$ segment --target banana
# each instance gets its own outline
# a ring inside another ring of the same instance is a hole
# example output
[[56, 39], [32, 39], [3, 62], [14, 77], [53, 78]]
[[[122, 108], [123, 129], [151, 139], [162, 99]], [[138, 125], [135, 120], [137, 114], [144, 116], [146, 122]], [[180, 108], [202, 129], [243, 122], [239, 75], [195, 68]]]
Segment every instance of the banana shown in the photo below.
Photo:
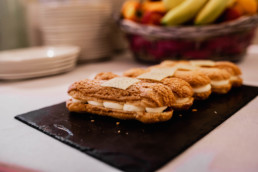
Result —
[[183, 23], [195, 17], [195, 16], [199, 11], [205, 4], [208, 0], [185, 0], [185, 1], [176, 7], [170, 10], [167, 13], [161, 20], [161, 23], [164, 25], [178, 25]]
[[184, 1], [186, 0], [162, 0], [162, 2], [167, 10], [173, 9], [174, 8], [180, 4]]
[[225, 10], [228, 5], [230, 0], [210, 0], [199, 13], [195, 19], [195, 23], [196, 25], [200, 25], [209, 24], [215, 21], [219, 16]]

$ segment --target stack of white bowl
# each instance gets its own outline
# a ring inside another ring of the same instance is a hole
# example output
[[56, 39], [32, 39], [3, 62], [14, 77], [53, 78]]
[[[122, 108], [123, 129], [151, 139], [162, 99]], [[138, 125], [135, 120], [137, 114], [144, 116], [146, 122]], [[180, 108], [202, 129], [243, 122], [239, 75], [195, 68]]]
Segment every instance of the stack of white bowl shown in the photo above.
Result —
[[112, 11], [111, 6], [108, 2], [98, 1], [89, 1], [85, 2], [80, 2], [74, 3], [70, 2], [64, 3], [46, 3], [41, 5], [40, 10], [40, 26], [42, 33], [43, 41], [45, 45], [75, 45], [81, 47], [81, 53], [79, 57], [80, 61], [101, 59], [107, 57], [111, 56], [112, 51], [112, 47], [109, 39], [111, 31], [110, 28], [111, 17]]
[[35, 47], [19, 49], [0, 51], [0, 79], [9, 80], [22, 79], [26, 79], [51, 75], [67, 72], [72, 70], [76, 66], [77, 58], [80, 52], [80, 48], [75, 46], [57, 46], [53, 47]]

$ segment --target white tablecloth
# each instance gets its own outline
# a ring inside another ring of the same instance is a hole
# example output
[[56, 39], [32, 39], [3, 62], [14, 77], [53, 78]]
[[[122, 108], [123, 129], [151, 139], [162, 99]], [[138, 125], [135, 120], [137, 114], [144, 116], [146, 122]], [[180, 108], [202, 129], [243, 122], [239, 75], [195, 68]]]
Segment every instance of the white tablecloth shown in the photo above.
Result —
[[[36, 170], [52, 172], [60, 171], [64, 172], [97, 171], [118, 171], [118, 170], [106, 164], [56, 140], [14, 119], [14, 116], [33, 110], [65, 101], [68, 97], [66, 93], [68, 86], [74, 81], [90, 77], [99, 72], [106, 71], [112, 71], [116, 73], [120, 73], [125, 70], [134, 67], [140, 67], [145, 65], [137, 63], [128, 52], [127, 54], [117, 56], [111, 61], [79, 65], [76, 69], [71, 72], [65, 74], [31, 80], [17, 81], [0, 81], [0, 161], [5, 163], [18, 165]], [[181, 172], [190, 171], [219, 171], [258, 171], [258, 96], [256, 98], [230, 118], [223, 123], [176, 158], [160, 169], [160, 171], [177, 171]], [[244, 83], [250, 85], [254, 85], [258, 86], [258, 47], [252, 46], [249, 50], [248, 54], [239, 65], [243, 72]]]

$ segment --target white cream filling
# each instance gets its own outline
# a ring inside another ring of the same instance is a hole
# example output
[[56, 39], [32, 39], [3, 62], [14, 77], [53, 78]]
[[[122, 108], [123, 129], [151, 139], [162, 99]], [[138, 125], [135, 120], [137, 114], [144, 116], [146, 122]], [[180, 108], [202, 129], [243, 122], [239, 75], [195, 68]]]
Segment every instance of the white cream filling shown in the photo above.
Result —
[[176, 103], [182, 104], [187, 102], [191, 99], [188, 97], [184, 98], [178, 98], [176, 99]]
[[88, 105], [89, 104], [97, 106], [103, 106], [103, 103], [95, 101], [88, 101]]
[[153, 113], [160, 113], [164, 111], [167, 107], [168, 106], [164, 106], [162, 107], [152, 108], [148, 107], [144, 108], [146, 109], [146, 112]]
[[[84, 102], [80, 100], [73, 98], [71, 98], [74, 103], [87, 103], [96, 106], [105, 106], [103, 107], [108, 108], [122, 110], [127, 111], [142, 112], [147, 111], [145, 112], [154, 113], [162, 113], [167, 107], [168, 106], [154, 108], [146, 107], [146, 108], [129, 104], [122, 104], [111, 102], [103, 102], [103, 103], [95, 101], [86, 101]], [[188, 98], [182, 98], [184, 99], [190, 99]], [[187, 100], [183, 100], [185, 101]]]
[[193, 88], [193, 91], [196, 93], [201, 93], [206, 92], [211, 90], [211, 85], [209, 84], [206, 85], [201, 87], [195, 88]]
[[118, 103], [110, 102], [103, 102], [103, 106], [106, 108], [109, 108], [121, 110], [123, 109], [123, 105]]
[[71, 97], [72, 101], [72, 102], [77, 103], [83, 103], [83, 101], [76, 99]]
[[124, 104], [123, 110], [126, 111], [132, 111], [139, 112], [143, 112], [146, 110], [142, 107], [129, 104]]
[[236, 76], [232, 76], [230, 77], [230, 81], [236, 81], [241, 77], [238, 75]]
[[211, 80], [211, 85], [214, 86], [224, 86], [229, 84], [230, 80], [229, 80], [215, 81]]

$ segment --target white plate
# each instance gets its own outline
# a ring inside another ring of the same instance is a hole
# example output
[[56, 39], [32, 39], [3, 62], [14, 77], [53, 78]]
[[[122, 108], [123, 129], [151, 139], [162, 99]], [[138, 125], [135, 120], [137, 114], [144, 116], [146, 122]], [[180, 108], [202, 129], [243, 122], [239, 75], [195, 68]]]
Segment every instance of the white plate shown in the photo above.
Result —
[[53, 37], [46, 35], [43, 37], [43, 41], [46, 42], [50, 42], [62, 44], [78, 44], [76, 43], [83, 44], [95, 44], [97, 46], [98, 46], [97, 44], [101, 44], [108, 43], [109, 45], [108, 37], [109, 39], [108, 35], [101, 37], [96, 36], [94, 37], [65, 37], [59, 36]]
[[0, 66], [0, 75], [11, 74], [24, 73], [30, 73], [43, 71], [55, 69], [62, 67], [68, 66], [71, 65], [75, 65], [77, 61], [77, 59], [71, 59], [73, 60], [63, 61], [58, 63], [46, 64], [29, 64], [31, 65], [26, 64], [22, 65], [24, 64], [18, 66], [14, 65], [8, 66]]
[[9, 80], [23, 79], [27, 79], [31, 78], [47, 76], [51, 75], [58, 74], [70, 71], [73, 69], [74, 69], [75, 65], [69, 65], [67, 66], [58, 68], [50, 70], [43, 71], [39, 72], [23, 73], [17, 74], [0, 74], [0, 79]]
[[80, 50], [80, 48], [76, 46], [54, 46], [52, 47], [36, 47], [19, 49], [11, 50], [4, 51], [0, 52], [0, 63], [9, 62], [16, 62], [29, 61], [33, 61], [37, 62], [41, 60], [45, 61], [46, 60], [50, 59], [61, 58], [78, 54]]
[[51, 16], [55, 18], [49, 18], [49, 20], [57, 20], [67, 18], [69, 20], [79, 18], [89, 18], [91, 15], [94, 18], [98, 18], [102, 17], [104, 18], [111, 17], [111, 10], [104, 10], [106, 11], [98, 10], [94, 10], [96, 11], [90, 10], [92, 11], [88, 10], [87, 11], [83, 11], [82, 13], [75, 12], [77, 11], [72, 12], [68, 11], [58, 12], [43, 12], [39, 13], [41, 20], [47, 20], [46, 16], [47, 17], [49, 17]]
[[92, 16], [92, 13], [91, 15], [82, 17], [72, 17], [70, 16], [66, 18], [67, 17], [61, 16], [59, 17], [55, 16], [55, 18], [48, 18], [51, 16], [42, 16], [41, 20], [40, 21], [41, 24], [47, 24], [51, 23], [56, 22], [67, 24], [88, 24], [88, 25], [92, 23], [99, 23], [100, 21], [104, 21], [108, 19], [111, 20], [112, 20], [112, 16], [106, 15], [101, 16], [101, 15], [98, 14], [97, 16]]
[[42, 5], [39, 10], [42, 12], [55, 14], [56, 13], [68, 12], [83, 13], [90, 11], [107, 11], [112, 9], [110, 4], [109, 3], [105, 3], [101, 2], [101, 3], [96, 4], [89, 3], [79, 4], [73, 5], [75, 4], [60, 4], [56, 5], [50, 4]]
[[42, 31], [57, 32], [69, 32], [74, 33], [76, 31], [80, 32], [85, 33], [88, 31], [93, 32], [95, 31], [96, 33], [96, 29], [101, 30], [110, 30], [110, 28], [106, 26], [109, 26], [110, 25], [106, 22], [102, 23], [98, 23], [85, 25], [67, 25], [58, 25], [56, 22], [56, 25], [50, 25], [42, 26], [41, 29]]

